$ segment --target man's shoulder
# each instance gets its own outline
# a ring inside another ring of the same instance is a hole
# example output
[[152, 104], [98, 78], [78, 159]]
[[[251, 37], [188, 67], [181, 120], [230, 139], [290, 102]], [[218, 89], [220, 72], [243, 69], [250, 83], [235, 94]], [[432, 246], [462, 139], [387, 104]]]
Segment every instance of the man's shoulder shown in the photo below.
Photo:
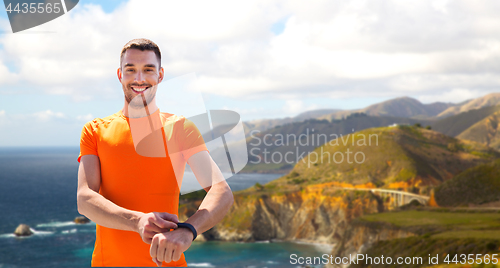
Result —
[[175, 129], [180, 129], [191, 121], [184, 116], [165, 112], [161, 112], [160, 114], [162, 123], [164, 127], [172, 127]]
[[87, 122], [84, 127], [89, 127], [94, 129], [104, 125], [108, 125], [113, 122], [114, 122], [118, 119], [122, 118], [123, 117], [121, 111], [120, 111], [116, 113], [105, 117], [99, 118], [94, 118], [94, 119]]
[[[163, 126], [166, 131], [175, 133], [175, 135], [185, 135], [191, 132], [196, 129], [196, 131], [202, 130], [190, 119], [182, 115], [178, 115], [169, 113], [161, 112], [160, 114]], [[197, 123], [201, 122], [199, 118], [194, 118]], [[208, 125], [208, 118], [206, 118], [207, 122]]]
[[175, 122], [187, 119], [183, 116], [165, 112], [160, 112], [160, 115], [163, 121], [164, 120], [166, 122]]

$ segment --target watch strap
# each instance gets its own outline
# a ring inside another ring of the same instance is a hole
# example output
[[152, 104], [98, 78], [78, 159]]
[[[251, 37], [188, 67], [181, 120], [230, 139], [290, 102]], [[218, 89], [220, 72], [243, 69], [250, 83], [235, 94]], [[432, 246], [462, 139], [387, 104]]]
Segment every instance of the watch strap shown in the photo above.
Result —
[[178, 228], [185, 228], [190, 229], [193, 234], [193, 241], [195, 240], [197, 236], [197, 232], [195, 228], [191, 224], [187, 223], [177, 223]]

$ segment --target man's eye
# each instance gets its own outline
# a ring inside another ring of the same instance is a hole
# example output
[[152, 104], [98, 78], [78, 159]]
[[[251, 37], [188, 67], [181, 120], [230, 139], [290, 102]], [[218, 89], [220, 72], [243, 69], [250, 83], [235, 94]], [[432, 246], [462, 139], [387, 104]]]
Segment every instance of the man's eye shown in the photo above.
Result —
[[127, 69], [126, 72], [133, 72], [135, 70], [131, 69]]
[[149, 72], [153, 72], [153, 69], [148, 69], [145, 71]]

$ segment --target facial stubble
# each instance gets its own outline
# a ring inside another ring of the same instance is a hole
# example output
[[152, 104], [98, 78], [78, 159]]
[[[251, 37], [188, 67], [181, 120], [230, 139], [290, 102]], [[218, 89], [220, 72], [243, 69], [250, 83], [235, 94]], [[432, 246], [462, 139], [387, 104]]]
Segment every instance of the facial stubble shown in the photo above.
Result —
[[131, 85], [127, 85], [127, 89], [125, 91], [125, 98], [127, 102], [131, 108], [143, 108], [150, 104], [155, 97], [155, 93], [157, 86], [158, 85], [151, 86], [148, 88], [142, 93], [138, 94], [134, 94]]

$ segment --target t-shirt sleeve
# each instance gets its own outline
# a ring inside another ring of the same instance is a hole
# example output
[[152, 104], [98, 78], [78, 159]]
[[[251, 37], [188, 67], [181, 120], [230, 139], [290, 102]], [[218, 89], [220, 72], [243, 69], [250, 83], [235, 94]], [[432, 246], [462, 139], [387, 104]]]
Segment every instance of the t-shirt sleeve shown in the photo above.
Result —
[[180, 132], [181, 137], [177, 137], [180, 141], [180, 146], [183, 157], [186, 161], [193, 155], [201, 151], [208, 151], [206, 146], [202, 135], [196, 125], [191, 121], [185, 118], [183, 126], [183, 131]]
[[85, 124], [82, 130], [80, 142], [80, 153], [77, 160], [79, 163], [81, 158], [84, 155], [98, 155], [97, 150], [97, 144], [93, 124], [92, 126], [92, 121], [90, 121]]

